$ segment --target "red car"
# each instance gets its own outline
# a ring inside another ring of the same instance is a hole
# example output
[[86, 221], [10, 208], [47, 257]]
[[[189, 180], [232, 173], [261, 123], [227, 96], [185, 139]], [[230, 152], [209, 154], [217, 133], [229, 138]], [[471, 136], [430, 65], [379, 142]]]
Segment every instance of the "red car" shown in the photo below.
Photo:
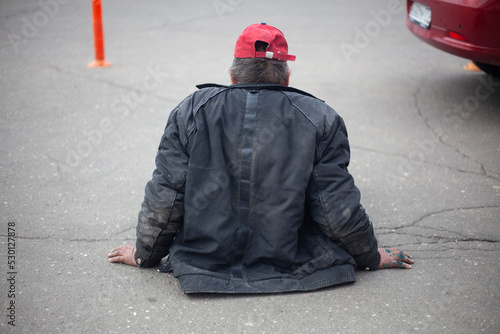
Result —
[[410, 31], [425, 42], [439, 49], [458, 56], [472, 60], [480, 69], [489, 74], [500, 77], [500, 0], [421, 0], [415, 1], [407, 0], [407, 16], [406, 25]]

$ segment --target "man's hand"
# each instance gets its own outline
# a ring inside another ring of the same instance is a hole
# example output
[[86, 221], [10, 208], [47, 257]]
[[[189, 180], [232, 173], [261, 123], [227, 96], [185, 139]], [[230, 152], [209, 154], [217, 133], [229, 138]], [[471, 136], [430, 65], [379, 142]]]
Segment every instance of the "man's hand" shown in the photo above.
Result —
[[405, 252], [401, 251], [397, 248], [379, 248], [378, 250], [381, 256], [381, 260], [378, 269], [400, 268], [411, 269], [411, 265], [409, 265], [414, 263], [414, 261], [410, 255]]
[[136, 249], [136, 248], [130, 245], [126, 244], [116, 248], [111, 252], [108, 254], [109, 262], [116, 263], [121, 263], [133, 266], [137, 266], [134, 255], [135, 255]]

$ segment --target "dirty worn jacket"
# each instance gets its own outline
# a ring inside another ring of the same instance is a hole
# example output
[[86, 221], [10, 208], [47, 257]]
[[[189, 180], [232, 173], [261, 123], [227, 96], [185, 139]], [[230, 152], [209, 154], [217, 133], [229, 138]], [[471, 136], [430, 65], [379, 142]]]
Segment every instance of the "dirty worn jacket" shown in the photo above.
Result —
[[136, 261], [141, 268], [155, 266], [166, 254], [170, 254], [161, 271], [173, 271], [185, 293], [262, 293], [312, 290], [332, 285], [355, 281], [354, 266], [376, 269], [380, 261], [372, 225], [360, 202], [360, 194], [348, 169], [350, 153], [346, 129], [342, 118], [324, 102], [304, 92], [292, 88], [263, 84], [256, 85], [242, 84], [224, 86], [210, 85], [197, 86], [201, 88], [181, 102], [171, 113], [156, 156], [156, 170], [147, 185], [137, 227]]

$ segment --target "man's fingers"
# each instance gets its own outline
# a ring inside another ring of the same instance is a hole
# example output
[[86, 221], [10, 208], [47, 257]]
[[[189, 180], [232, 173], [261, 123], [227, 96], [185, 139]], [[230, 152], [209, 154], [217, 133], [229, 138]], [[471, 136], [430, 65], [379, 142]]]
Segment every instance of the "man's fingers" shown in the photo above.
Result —
[[407, 263], [414, 263], [414, 261], [411, 257], [404, 253], [399, 253], [401, 254], [394, 254], [393, 258], [394, 257], [398, 258], [400, 262], [401, 261]]
[[133, 247], [129, 245], [123, 245], [114, 249], [109, 253], [108, 252], [108, 257], [113, 257], [117, 256], [124, 255], [126, 254], [127, 250], [134, 248]]
[[123, 245], [118, 247], [117, 247], [113, 249], [110, 253], [110, 254], [113, 253], [119, 252], [121, 251], [125, 251], [127, 248], [128, 247], [125, 247], [129, 245]]
[[394, 260], [392, 267], [395, 268], [401, 268], [410, 269], [412, 268], [411, 265], [408, 264], [402, 261], [398, 260], [396, 260], [395, 262]]
[[405, 256], [407, 258], [411, 259], [413, 262], [413, 259], [411, 255], [405, 252], [401, 252], [401, 254]]
[[110, 257], [109, 260], [109, 262], [114, 263], [121, 263], [123, 262], [123, 258], [120, 256], [113, 256], [115, 257]]
[[121, 255], [120, 253], [120, 249], [116, 249], [112, 250], [109, 254], [108, 252], [108, 257], [111, 258], [116, 257]]
[[121, 246], [114, 249], [107, 255], [108, 257], [108, 261], [112, 263], [122, 263], [127, 264], [133, 266], [137, 266], [136, 262], [135, 261], [134, 256], [136, 249], [132, 246], [127, 244]]
[[396, 258], [407, 263], [414, 263], [414, 261], [411, 255], [403, 251], [399, 250], [399, 248], [391, 248], [389, 249], [385, 249], [385, 252], [389, 254], [390, 257]]
[[379, 248], [379, 252], [381, 256], [381, 261], [379, 265], [379, 269], [400, 268], [411, 269], [412, 265], [414, 261], [410, 254], [400, 250], [399, 248]]
[[124, 246], [120, 246], [120, 247], [114, 249], [107, 255], [109, 259], [109, 262], [114, 263], [123, 263], [125, 259], [125, 251], [122, 247]]

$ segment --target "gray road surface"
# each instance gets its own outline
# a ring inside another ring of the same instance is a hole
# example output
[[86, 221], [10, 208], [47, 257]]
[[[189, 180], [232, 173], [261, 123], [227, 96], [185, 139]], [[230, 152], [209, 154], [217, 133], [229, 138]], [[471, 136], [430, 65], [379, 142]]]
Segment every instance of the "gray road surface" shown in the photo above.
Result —
[[[486, 75], [461, 69], [468, 61], [442, 52], [417, 40], [404, 26], [406, 9], [404, 1], [262, 1], [258, 0], [160, 1], [105, 0], [103, 4], [106, 57], [114, 67], [90, 69], [86, 66], [93, 58], [91, 0], [1, 0], [0, 5], [0, 333], [452, 333], [499, 333], [500, 179], [500, 82], [492, 82]], [[153, 170], [156, 149], [170, 111], [201, 82], [229, 83], [227, 72], [236, 38], [247, 25], [264, 21], [282, 29], [297, 60], [290, 64], [292, 71], [291, 85], [309, 92], [326, 101], [345, 118], [352, 146], [351, 170], [362, 193], [362, 201], [374, 223], [381, 246], [401, 246], [418, 260], [412, 270], [388, 270], [369, 273], [359, 271], [357, 283], [313, 292], [266, 295], [213, 295], [185, 296], [174, 277], [156, 272], [107, 263], [106, 255], [114, 246], [135, 241], [136, 219], [145, 186]], [[13, 314], [16, 327], [8, 324]], [[16, 246], [9, 245], [9, 232]]]

